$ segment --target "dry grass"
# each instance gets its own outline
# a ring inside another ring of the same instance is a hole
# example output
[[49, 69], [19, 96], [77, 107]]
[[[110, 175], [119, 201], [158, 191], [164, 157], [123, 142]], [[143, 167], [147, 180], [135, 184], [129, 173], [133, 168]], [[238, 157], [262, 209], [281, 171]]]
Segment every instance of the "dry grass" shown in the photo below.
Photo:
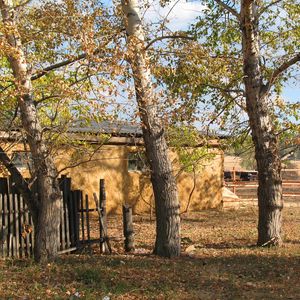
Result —
[[[154, 238], [155, 224], [146, 217], [136, 217], [135, 222], [137, 254], [125, 255], [122, 251], [121, 241], [112, 242], [115, 254], [108, 256], [82, 254], [65, 256], [55, 263], [45, 266], [39, 266], [30, 261], [0, 261], [1, 270], [0, 275], [0, 299], [102, 299], [106, 294], [112, 299], [300, 299], [300, 208], [291, 210], [286, 208], [284, 218], [285, 246], [279, 249], [260, 249], [255, 247], [257, 212], [250, 210], [246, 211], [228, 212], [208, 211], [193, 213], [183, 216], [182, 229], [183, 250], [194, 244], [195, 250], [191, 253], [183, 252], [182, 257], [175, 259], [161, 259], [150, 254]], [[110, 218], [110, 233], [114, 236], [120, 236], [121, 228], [120, 218]]]

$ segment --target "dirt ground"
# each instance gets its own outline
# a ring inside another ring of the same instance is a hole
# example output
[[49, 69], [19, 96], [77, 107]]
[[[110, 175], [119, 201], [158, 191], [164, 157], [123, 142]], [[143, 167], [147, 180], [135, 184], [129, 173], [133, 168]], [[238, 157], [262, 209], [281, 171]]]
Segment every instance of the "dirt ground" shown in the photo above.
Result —
[[[94, 245], [93, 254], [86, 252], [61, 256], [57, 262], [42, 266], [36, 264], [29, 260], [12, 260], [0, 261], [0, 299], [161, 299], [300, 299], [300, 208], [287, 208], [284, 212], [284, 237], [285, 243], [283, 247], [272, 249], [255, 247], [257, 232], [257, 212], [254, 208], [250, 210], [228, 211], [204, 211], [182, 215], [182, 256], [175, 259], [162, 259], [151, 254], [155, 237], [155, 222], [150, 220], [148, 216], [134, 216], [135, 242], [136, 250], [134, 254], [125, 254], [123, 250], [122, 223], [122, 216], [109, 217], [109, 233], [113, 250], [112, 255], [100, 255], [98, 245]], [[97, 226], [95, 222], [93, 235], [96, 235]]]

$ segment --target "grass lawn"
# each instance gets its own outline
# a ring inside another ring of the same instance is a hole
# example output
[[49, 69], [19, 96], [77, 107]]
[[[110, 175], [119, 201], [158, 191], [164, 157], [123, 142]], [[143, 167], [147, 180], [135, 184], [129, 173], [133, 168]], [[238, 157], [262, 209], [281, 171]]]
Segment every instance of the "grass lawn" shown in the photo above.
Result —
[[[135, 217], [136, 245], [136, 254], [123, 254], [121, 241], [112, 241], [114, 254], [105, 256], [98, 254], [96, 248], [94, 254], [75, 254], [62, 256], [57, 262], [42, 267], [28, 260], [12, 260], [0, 261], [0, 299], [101, 299], [105, 296], [109, 299], [300, 299], [300, 208], [287, 208], [284, 212], [284, 233], [285, 245], [278, 249], [260, 249], [255, 247], [257, 215], [256, 209], [224, 212], [216, 211], [205, 211], [184, 215], [182, 219], [182, 257], [174, 259], [161, 259], [150, 254], [154, 239], [155, 224], [146, 217]], [[120, 236], [122, 230], [120, 217], [109, 218], [110, 226], [109, 231], [112, 236]]]

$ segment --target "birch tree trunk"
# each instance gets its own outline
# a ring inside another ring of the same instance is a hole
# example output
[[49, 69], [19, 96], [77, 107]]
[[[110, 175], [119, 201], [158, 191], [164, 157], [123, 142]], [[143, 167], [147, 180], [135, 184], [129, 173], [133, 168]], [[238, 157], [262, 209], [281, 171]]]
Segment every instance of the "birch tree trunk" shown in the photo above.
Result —
[[262, 78], [263, 78], [260, 67], [260, 57], [257, 6], [256, 1], [246, 0], [242, 0], [241, 7], [240, 21], [242, 34], [242, 42], [244, 73], [244, 80], [246, 96], [246, 104], [252, 133], [252, 137], [255, 147], [255, 157], [257, 162], [258, 174], [258, 203], [259, 209], [258, 232], [258, 239], [257, 244], [260, 246], [280, 245], [282, 243], [281, 232], [283, 202], [282, 195], [281, 162], [278, 150], [278, 140], [276, 135], [271, 117], [271, 109], [268, 103], [268, 89], [264, 84]]
[[15, 81], [15, 87], [17, 91], [17, 99], [20, 111], [22, 125], [25, 132], [27, 141], [32, 155], [34, 168], [34, 175], [37, 181], [37, 191], [35, 212], [31, 212], [37, 217], [33, 219], [35, 228], [35, 248], [34, 250], [35, 260], [45, 262], [51, 260], [57, 255], [60, 219], [59, 214], [61, 196], [57, 176], [57, 171], [52, 158], [48, 152], [47, 146], [43, 140], [42, 133], [42, 127], [39, 121], [36, 108], [33, 99], [33, 90], [31, 82], [31, 75], [29, 71], [22, 45], [21, 38], [15, 22], [15, 12], [11, 0], [0, 0], [0, 7], [2, 16], [2, 20], [5, 30], [5, 41], [10, 50], [7, 56], [12, 70]]
[[139, 14], [138, 0], [123, 0], [121, 1], [128, 38], [127, 42], [130, 62], [132, 70], [135, 87], [137, 101], [142, 122], [143, 135], [146, 151], [147, 158], [151, 169], [151, 180], [154, 192], [156, 219], [156, 239], [154, 253], [160, 256], [167, 257], [180, 256], [180, 227], [179, 204], [176, 181], [174, 177], [170, 160], [168, 156], [168, 149], [165, 137], [164, 127], [158, 116], [157, 105], [155, 96], [154, 96], [148, 59], [144, 44], [144, 35]]

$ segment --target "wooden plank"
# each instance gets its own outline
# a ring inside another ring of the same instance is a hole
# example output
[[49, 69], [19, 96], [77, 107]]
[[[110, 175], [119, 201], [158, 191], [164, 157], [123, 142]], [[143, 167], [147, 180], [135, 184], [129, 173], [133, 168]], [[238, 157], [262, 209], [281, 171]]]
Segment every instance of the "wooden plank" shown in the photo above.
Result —
[[[97, 197], [96, 193], [93, 193], [94, 200], [97, 212], [98, 212], [98, 216], [99, 228], [99, 235], [101, 231], [101, 212], [99, 206], [99, 201]], [[100, 236], [99, 240], [100, 244], [99, 242], [100, 250], [102, 246], [102, 240]]]
[[[100, 179], [100, 195], [99, 200], [100, 198], [100, 203], [99, 205], [101, 218], [100, 219], [100, 239], [104, 240], [105, 236], [106, 238], [107, 226], [106, 207], [106, 196], [105, 185], [105, 181], [104, 179]], [[100, 252], [103, 253], [107, 252], [106, 246], [105, 242], [101, 242], [101, 245]]]
[[16, 236], [18, 248], [18, 257], [21, 258], [22, 256], [22, 235], [21, 237], [22, 232], [21, 217], [21, 213], [22, 213], [20, 209], [20, 194], [17, 194], [15, 200], [15, 208], [17, 213], [16, 214]]
[[[107, 252], [112, 253], [112, 250], [110, 245], [109, 238], [106, 231], [104, 231], [103, 234], [105, 236], [101, 237], [101, 235], [99, 240], [100, 248], [100, 252], [101, 250], [102, 245], [104, 245], [103, 248], [104, 248], [104, 252]], [[94, 199], [98, 213], [99, 226], [99, 230], [101, 233], [101, 229], [105, 228], [103, 225], [103, 219], [102, 221], [101, 211], [99, 203], [100, 202], [97, 197], [96, 193], [93, 193]], [[94, 242], [97, 240], [94, 240], [90, 242]]]
[[14, 198], [14, 209], [15, 213], [14, 218], [15, 234], [15, 238], [16, 244], [15, 243], [16, 249], [16, 257], [20, 257], [20, 234], [19, 217], [18, 200], [18, 198], [19, 194], [16, 194]]
[[3, 245], [4, 251], [3, 256], [6, 257], [7, 257], [9, 252], [8, 251], [8, 246], [9, 248], [8, 241], [8, 235], [9, 237], [8, 228], [8, 194], [4, 194], [3, 209], [3, 241], [4, 241]]
[[74, 227], [75, 245], [77, 247], [79, 247], [79, 220], [80, 222], [79, 217], [78, 208], [79, 210], [81, 196], [82, 194], [80, 190], [75, 190], [74, 193], [74, 202], [73, 200], [74, 208]]
[[8, 184], [8, 179], [6, 178], [0, 178], [0, 193], [3, 194], [7, 194], [9, 193]]
[[69, 249], [71, 246], [70, 236], [69, 219], [69, 213], [68, 209], [67, 200], [65, 197], [63, 200], [64, 217], [65, 226], [66, 230], [66, 249]]
[[89, 251], [91, 251], [91, 247], [90, 240], [91, 242], [90, 235], [90, 227], [89, 210], [89, 202], [88, 195], [85, 195], [85, 206], [87, 210], [86, 215], [86, 220], [87, 234], [87, 238]]
[[16, 204], [17, 196], [18, 195], [14, 194], [12, 196], [11, 202], [12, 200], [12, 208], [13, 216], [12, 214], [13, 230], [13, 245], [12, 243], [13, 251], [13, 257], [18, 257], [17, 237], [17, 206]]
[[125, 252], [131, 252], [135, 250], [134, 243], [134, 234], [133, 225], [132, 208], [128, 205], [123, 205], [122, 209], [123, 215], [123, 233], [125, 238], [124, 243], [124, 248]]
[[20, 257], [24, 257], [24, 241], [22, 235], [22, 219], [23, 214], [21, 202], [22, 201], [21, 196], [22, 195], [18, 194], [18, 212], [18, 217], [19, 235], [19, 255]]
[[72, 247], [76, 246], [75, 239], [75, 226], [74, 209], [74, 201], [75, 193], [73, 192], [72, 191], [69, 195], [68, 199], [69, 207], [69, 225], [70, 235], [71, 247]]
[[61, 228], [60, 232], [61, 234], [59, 243], [60, 245], [60, 250], [65, 250], [66, 245], [65, 244], [65, 230], [64, 213], [63, 204], [63, 200], [61, 200], [60, 203], [60, 230]]
[[28, 209], [27, 204], [26, 206], [28, 213], [29, 220], [29, 224], [31, 228], [31, 231], [29, 235], [29, 239], [31, 247], [30, 248], [30, 254], [32, 258], [34, 254], [34, 226], [33, 222], [32, 217]]
[[3, 206], [4, 196], [1, 192], [0, 195], [0, 256], [3, 257], [4, 255], [4, 227], [3, 222], [4, 218], [3, 211]]
[[68, 248], [64, 250], [60, 251], [58, 251], [58, 254], [63, 254], [68, 253], [74, 251], [76, 251], [78, 249], [75, 247], [71, 248]]
[[9, 231], [9, 256], [12, 257], [14, 256], [13, 242], [14, 232], [13, 233], [14, 229], [13, 210], [13, 199], [14, 195], [12, 194], [10, 194], [8, 198], [8, 207], [9, 213], [8, 217]]
[[84, 206], [83, 202], [84, 202], [82, 197], [80, 197], [80, 207], [81, 223], [81, 236], [82, 244], [86, 243], [85, 242], [85, 230], [84, 226], [85, 228], [84, 221], [84, 213], [83, 204]]
[[91, 208], [87, 209], [83, 208], [84, 209], [80, 209], [77, 211], [81, 213], [82, 212], [97, 212], [97, 209], [95, 208]]
[[28, 212], [27, 207], [23, 198], [22, 199], [22, 205], [24, 213], [23, 216], [23, 229], [25, 244], [25, 255], [26, 257], [30, 257], [30, 249], [31, 247], [29, 235], [28, 231], [30, 230], [29, 227], [29, 216]]

